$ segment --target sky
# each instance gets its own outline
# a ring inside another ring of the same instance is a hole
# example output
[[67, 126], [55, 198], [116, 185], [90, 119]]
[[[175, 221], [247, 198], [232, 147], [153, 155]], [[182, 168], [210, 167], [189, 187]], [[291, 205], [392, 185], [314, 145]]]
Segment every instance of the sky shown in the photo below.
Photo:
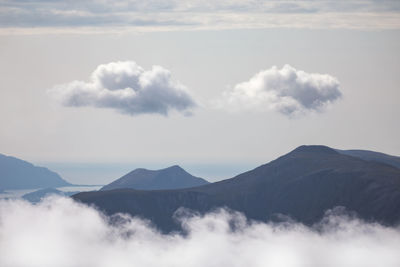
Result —
[[55, 170], [72, 183], [100, 184], [109, 182], [137, 167], [162, 168], [177, 163], [190, 172], [211, 181], [229, 177], [268, 162], [302, 144], [320, 144], [342, 149], [367, 149], [400, 156], [399, 92], [400, 76], [400, 1], [227, 1], [88, 1], [84, 3], [73, 1], [22, 1], [0, 1], [0, 153], [17, 157]]

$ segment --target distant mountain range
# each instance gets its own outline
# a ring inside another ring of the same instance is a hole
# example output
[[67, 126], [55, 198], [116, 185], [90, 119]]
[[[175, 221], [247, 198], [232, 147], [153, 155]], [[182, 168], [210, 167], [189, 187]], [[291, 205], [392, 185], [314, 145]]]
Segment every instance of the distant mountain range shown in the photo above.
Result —
[[193, 176], [180, 167], [176, 165], [164, 169], [158, 170], [149, 170], [141, 168], [134, 170], [123, 176], [117, 180], [101, 188], [102, 191], [107, 190], [126, 188], [145, 190], [158, 190], [175, 189], [188, 188], [208, 184], [209, 182], [204, 179], [197, 177]]
[[47, 168], [35, 166], [30, 163], [13, 157], [0, 154], [0, 190], [32, 189], [40, 188], [55, 187], [68, 186], [72, 185], [63, 179], [56, 173], [47, 169]]
[[67, 192], [61, 191], [54, 188], [45, 188], [29, 193], [28, 193], [22, 196], [22, 198], [32, 203], [37, 203], [41, 201], [44, 198], [51, 195], [66, 196], [70, 196], [78, 193], [80, 191]]
[[357, 213], [360, 218], [370, 221], [375, 221], [388, 225], [400, 223], [400, 169], [374, 159], [364, 159], [359, 155], [355, 157], [347, 154], [351, 152], [337, 151], [325, 146], [300, 146], [291, 152], [271, 162], [227, 180], [186, 189], [148, 191], [129, 189], [121, 189], [93, 192], [87, 192], [76, 194], [73, 198], [84, 203], [93, 204], [108, 214], [122, 212], [140, 216], [149, 219], [158, 227], [165, 232], [173, 230], [179, 230], [180, 226], [174, 218], [174, 212], [182, 206], [202, 213], [207, 212], [219, 207], [225, 207], [242, 212], [250, 219], [262, 221], [274, 220], [282, 215], [289, 216], [293, 219], [309, 225], [319, 221], [327, 210], [340, 206]]
[[[46, 193], [60, 193], [53, 187], [74, 186], [61, 178], [58, 174], [43, 167], [38, 167], [26, 161], [13, 157], [0, 154], [0, 192], [7, 190], [32, 189], [42, 189], [37, 192], [38, 195]], [[108, 190], [122, 188], [129, 188], [145, 190], [155, 190], [176, 189], [194, 187], [210, 183], [204, 179], [191, 175], [179, 166], [175, 165], [161, 170], [149, 170], [141, 168], [136, 169], [104, 187], [100, 190]], [[34, 196], [33, 192], [28, 198]]]

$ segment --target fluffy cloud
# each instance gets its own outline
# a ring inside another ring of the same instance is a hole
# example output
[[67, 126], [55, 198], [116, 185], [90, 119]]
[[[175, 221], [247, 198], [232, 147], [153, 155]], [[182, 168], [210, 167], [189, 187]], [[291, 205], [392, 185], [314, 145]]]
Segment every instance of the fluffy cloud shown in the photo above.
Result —
[[152, 69], [147, 71], [132, 61], [127, 61], [123, 62], [115, 62], [99, 65], [92, 74], [89, 82], [75, 81], [66, 84], [58, 85], [49, 91], [52, 95], [60, 101], [63, 105], [75, 107], [90, 106], [101, 108], [111, 108], [125, 114], [136, 115], [146, 113], [155, 113], [166, 115], [172, 110], [178, 111], [188, 115], [196, 105], [194, 101], [188, 93], [186, 88], [180, 83], [172, 79], [169, 71], [160, 66], [153, 66]]
[[187, 267], [220, 266], [225, 265], [230, 266], [311, 267], [315, 266], [334, 267], [338, 266], [365, 267], [383, 266], [388, 267], [400, 266], [400, 229], [389, 228], [376, 224], [370, 224], [354, 219], [332, 215], [325, 218], [317, 228], [310, 228], [294, 223], [269, 224], [250, 222], [240, 214], [222, 210], [202, 216], [192, 216], [180, 218], [188, 234], [184, 235], [175, 233], [161, 234], [149, 226], [148, 222], [127, 216], [120, 216], [111, 221], [94, 209], [65, 198], [48, 198], [36, 205], [21, 201], [0, 201], [0, 265], [6, 267], [63, 266], [74, 267], [83, 266], [87, 267], [159, 266], [183, 266]]
[[234, 108], [265, 109], [271, 109], [287, 115], [295, 115], [311, 111], [321, 111], [325, 106], [341, 97], [341, 93], [339, 89], [339, 81], [334, 77], [327, 74], [307, 73], [301, 70], [297, 70], [289, 65], [285, 65], [281, 70], [275, 66], [269, 69], [261, 71], [253, 76], [249, 81], [239, 83], [230, 90], [224, 93], [224, 104]]

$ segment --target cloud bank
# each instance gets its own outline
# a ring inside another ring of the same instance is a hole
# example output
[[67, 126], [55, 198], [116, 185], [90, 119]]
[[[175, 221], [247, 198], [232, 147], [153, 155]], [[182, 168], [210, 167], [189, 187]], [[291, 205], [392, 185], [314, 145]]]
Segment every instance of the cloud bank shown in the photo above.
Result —
[[341, 97], [341, 93], [339, 89], [339, 81], [333, 76], [326, 74], [308, 73], [294, 68], [289, 65], [285, 65], [281, 70], [274, 66], [269, 69], [261, 71], [253, 76], [249, 81], [240, 83], [224, 93], [224, 99], [222, 104], [229, 108], [240, 109], [249, 109], [262, 110], [267, 109], [274, 110], [289, 116], [301, 114], [311, 111], [322, 111], [328, 104], [332, 103]]
[[11, 29], [10, 33], [15, 32], [15, 29], [26, 29], [31, 33], [39, 28], [46, 28], [50, 31], [56, 29], [68, 30], [68, 28], [91, 28], [102, 29], [109, 28], [118, 29], [132, 28], [147, 31], [190, 29], [232, 29], [284, 27], [305, 28], [351, 28], [374, 29], [400, 29], [400, 3], [396, 0], [366, 0], [362, 1], [356, 0], [341, 1], [323, 0], [309, 1], [305, 0], [295, 1], [290, 0], [274, 1], [232, 0], [217, 0], [213, 1], [199, 0], [178, 1], [174, 0], [158, 1], [160, 0], [141, 1], [137, 0], [127, 1], [92, 0], [79, 3], [75, 1], [22, 1], [2, 0], [0, 4], [0, 27], [4, 30]]
[[169, 71], [160, 66], [153, 66], [151, 70], [145, 70], [133, 61], [122, 61], [99, 65], [92, 74], [88, 82], [80, 81], [74, 81], [66, 84], [58, 85], [51, 89], [49, 93], [61, 102], [64, 106], [77, 107], [90, 106], [100, 108], [111, 108], [124, 114], [133, 115], [137, 115], [147, 113], [155, 113], [166, 115], [173, 110], [180, 112], [186, 115], [191, 115], [191, 109], [197, 105], [187, 91], [186, 87], [177, 81], [173, 80]]
[[35, 206], [23, 201], [0, 201], [0, 265], [5, 267], [64, 266], [73, 267], [83, 266], [87, 267], [162, 266], [186, 267], [223, 266], [241, 267], [245, 266], [294, 267], [315, 267], [374, 267], [378, 266], [393, 267], [400, 266], [400, 230], [396, 228], [389, 228], [376, 224], [370, 224], [354, 219], [332, 215], [325, 218], [316, 230], [294, 223], [269, 224], [249, 222], [240, 214], [221, 210], [202, 216], [180, 217], [188, 235], [175, 234], [163, 235], [156, 231], [145, 221], [127, 216], [118, 216], [110, 225], [110, 220], [91, 207], [76, 203], [66, 198], [50, 197]]

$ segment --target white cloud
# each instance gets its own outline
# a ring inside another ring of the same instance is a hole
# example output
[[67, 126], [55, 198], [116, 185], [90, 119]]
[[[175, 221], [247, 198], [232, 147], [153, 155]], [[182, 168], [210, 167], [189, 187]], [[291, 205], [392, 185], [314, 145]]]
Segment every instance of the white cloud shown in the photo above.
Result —
[[260, 110], [269, 109], [277, 111], [286, 115], [295, 115], [302, 114], [309, 111], [319, 111], [323, 110], [325, 106], [335, 101], [342, 96], [339, 87], [339, 81], [334, 77], [327, 74], [307, 73], [301, 70], [297, 70], [289, 65], [285, 65], [281, 70], [274, 66], [269, 69], [261, 71], [253, 76], [249, 81], [243, 82], [236, 85], [231, 89], [225, 92], [222, 104], [228, 107], [238, 109], [253, 109]]
[[294, 267], [338, 267], [373, 267], [380, 266], [391, 267], [400, 266], [400, 230], [333, 215], [325, 219], [317, 230], [293, 223], [269, 224], [249, 222], [240, 213], [232, 213], [222, 210], [202, 216], [187, 217], [181, 218], [187, 231], [187, 235], [173, 234], [163, 235], [151, 228], [145, 221], [122, 215], [118, 223], [110, 225], [109, 220], [94, 209], [74, 202], [66, 198], [47, 198], [36, 206], [22, 201], [0, 201], [0, 266], [9, 267], [63, 266], [74, 267], [83, 266], [87, 267], [162, 266], [186, 267], [223, 266], [241, 267], [245, 266]]
[[89, 82], [80, 81], [76, 81], [56, 86], [48, 92], [59, 100], [63, 105], [76, 107], [89, 106], [101, 108], [111, 108], [125, 114], [136, 115], [146, 113], [155, 113], [166, 115], [172, 110], [176, 110], [187, 115], [191, 114], [191, 109], [197, 106], [185, 87], [177, 81], [173, 80], [169, 71], [160, 66], [153, 66], [151, 70], [145, 70], [133, 61], [126, 61], [122, 62], [113, 62], [106, 64], [99, 65], [92, 74]]
[[24, 33], [40, 32], [44, 29], [49, 32], [70, 32], [72, 27], [77, 32], [97, 32], [103, 30], [112, 31], [123, 31], [130, 27], [133, 31], [151, 31], [189, 29], [235, 29], [280, 27], [305, 28], [399, 29], [400, 5], [398, 0], [366, 0], [362, 1], [356, 0], [341, 1], [325, 0], [309, 1], [305, 0], [295, 1], [291, 0], [269, 1], [239, 0], [191, 0], [185, 1], [167, 0], [163, 1], [155, 0], [146, 1], [98, 0], [85, 1], [78, 4], [74, 1], [16, 1], [6, 0], [1, 2], [0, 17], [0, 33], [8, 34], [17, 32]]

